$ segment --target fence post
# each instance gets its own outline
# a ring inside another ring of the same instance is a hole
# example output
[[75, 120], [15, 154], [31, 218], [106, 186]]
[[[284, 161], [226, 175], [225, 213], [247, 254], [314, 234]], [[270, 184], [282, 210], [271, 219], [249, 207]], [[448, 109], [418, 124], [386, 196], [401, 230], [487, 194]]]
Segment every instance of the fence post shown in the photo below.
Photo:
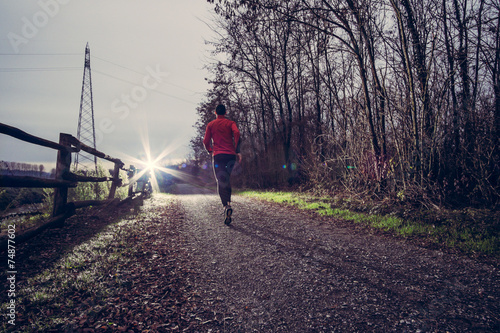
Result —
[[128, 189], [128, 196], [131, 197], [134, 195], [134, 183], [132, 182], [131, 181], [135, 175], [136, 174], [136, 170], [134, 166], [132, 165], [131, 164], [128, 173], [129, 188]]
[[112, 186], [111, 187], [109, 194], [108, 199], [112, 199], [114, 198], [117, 186], [120, 184], [119, 173], [121, 166], [119, 163], [115, 163], [113, 174]]
[[[66, 150], [59, 150], [57, 155], [56, 174], [55, 176], [56, 180], [63, 180], [64, 173], [69, 173], [71, 164], [71, 154], [70, 150], [71, 146], [71, 135], [62, 133], [60, 133], [59, 144], [69, 148]], [[68, 191], [68, 186], [63, 186], [65, 187], [55, 188], [54, 195], [54, 200], [53, 211], [52, 216], [54, 217], [59, 215], [65, 213], [67, 201]]]

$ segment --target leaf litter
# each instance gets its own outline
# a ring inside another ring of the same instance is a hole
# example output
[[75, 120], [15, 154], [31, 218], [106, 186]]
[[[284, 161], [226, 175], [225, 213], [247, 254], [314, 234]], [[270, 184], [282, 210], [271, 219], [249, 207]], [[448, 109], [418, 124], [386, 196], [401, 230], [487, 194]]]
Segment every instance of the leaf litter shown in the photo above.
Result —
[[190, 283], [189, 276], [195, 274], [183, 254], [182, 241], [177, 230], [183, 218], [177, 202], [164, 194], [148, 199], [139, 212], [130, 213], [130, 207], [117, 211], [90, 209], [68, 220], [63, 228], [49, 230], [44, 234], [19, 246], [17, 260], [23, 265], [18, 283], [16, 327], [9, 326], [6, 319], [2, 324], [4, 330], [32, 332], [45, 331], [70, 332], [150, 332], [191, 331], [214, 322], [214, 314], [200, 306], [200, 297]]

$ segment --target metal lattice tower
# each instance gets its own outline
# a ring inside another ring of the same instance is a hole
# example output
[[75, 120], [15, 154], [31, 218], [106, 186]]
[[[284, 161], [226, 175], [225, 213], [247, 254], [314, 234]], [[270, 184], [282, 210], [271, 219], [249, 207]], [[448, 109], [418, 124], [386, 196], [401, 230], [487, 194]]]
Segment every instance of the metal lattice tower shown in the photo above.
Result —
[[[85, 61], [81, 96], [77, 135], [77, 139], [86, 145], [96, 149], [95, 131], [94, 118], [93, 101], [91, 76], [90, 57], [90, 49], [88, 43], [87, 43], [85, 51]], [[86, 169], [90, 169], [93, 165], [97, 174], [97, 157], [82, 151], [81, 151], [76, 154], [75, 163], [75, 171], [80, 166]]]

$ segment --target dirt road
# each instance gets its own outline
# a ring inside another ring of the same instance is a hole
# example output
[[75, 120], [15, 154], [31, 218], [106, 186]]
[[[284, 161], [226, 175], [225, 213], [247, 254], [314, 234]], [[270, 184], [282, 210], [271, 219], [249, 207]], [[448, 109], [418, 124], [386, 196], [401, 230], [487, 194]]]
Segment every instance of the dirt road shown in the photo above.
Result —
[[500, 332], [500, 275], [497, 267], [465, 258], [415, 246], [402, 240], [396, 240], [354, 228], [342, 222], [323, 221], [292, 209], [237, 196], [233, 198], [234, 218], [231, 226], [224, 226], [220, 201], [213, 191], [179, 184], [176, 197], [180, 202], [186, 217], [181, 231], [187, 241], [186, 252], [197, 269], [195, 286], [201, 298], [220, 313], [224, 313], [224, 330], [228, 332], [466, 332]]

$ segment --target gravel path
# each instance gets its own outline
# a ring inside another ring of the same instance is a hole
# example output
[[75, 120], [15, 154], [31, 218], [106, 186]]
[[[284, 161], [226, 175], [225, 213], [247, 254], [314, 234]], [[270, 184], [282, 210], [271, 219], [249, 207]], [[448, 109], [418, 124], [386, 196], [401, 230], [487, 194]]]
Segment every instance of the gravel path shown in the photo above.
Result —
[[187, 254], [197, 271], [194, 285], [202, 300], [216, 311], [223, 314], [223, 331], [234, 332], [500, 332], [500, 274], [497, 267], [458, 256], [415, 246], [404, 241], [371, 234], [365, 229], [360, 230], [338, 221], [322, 221], [304, 212], [278, 205], [237, 196], [233, 197], [233, 224], [224, 226], [220, 201], [213, 191], [178, 184], [177, 196], [186, 217], [181, 232], [185, 238]]

